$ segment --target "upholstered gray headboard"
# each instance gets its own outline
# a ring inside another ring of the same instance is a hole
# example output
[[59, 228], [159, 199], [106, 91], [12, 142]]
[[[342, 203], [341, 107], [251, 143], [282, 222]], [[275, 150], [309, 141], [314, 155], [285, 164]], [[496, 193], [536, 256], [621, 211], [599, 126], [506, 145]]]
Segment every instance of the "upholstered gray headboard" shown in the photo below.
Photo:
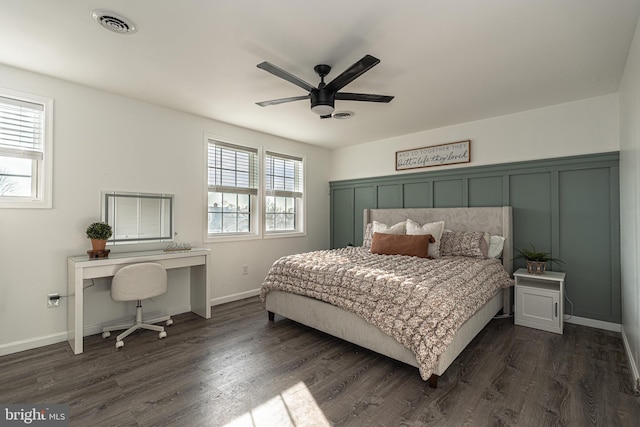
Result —
[[369, 223], [376, 221], [391, 225], [409, 219], [421, 224], [438, 221], [445, 221], [445, 228], [455, 231], [480, 231], [505, 237], [505, 242], [503, 252], [503, 265], [510, 275], [513, 271], [512, 210], [510, 206], [502, 207], [445, 208], [418, 208], [396, 209], [364, 209], [364, 228]]

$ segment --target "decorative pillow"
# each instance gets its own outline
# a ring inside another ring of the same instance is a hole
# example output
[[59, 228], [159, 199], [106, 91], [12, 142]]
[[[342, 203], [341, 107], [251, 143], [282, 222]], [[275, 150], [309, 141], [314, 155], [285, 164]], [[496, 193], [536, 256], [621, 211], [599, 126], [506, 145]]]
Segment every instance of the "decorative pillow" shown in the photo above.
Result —
[[441, 239], [440, 252], [441, 256], [461, 256], [477, 258], [487, 258], [488, 246], [483, 232], [473, 232], [465, 231], [463, 232], [444, 232]]
[[434, 243], [429, 245], [428, 255], [433, 258], [438, 258], [440, 255], [440, 242], [444, 227], [445, 221], [440, 221], [421, 225], [410, 219], [406, 220], [406, 234], [411, 235], [418, 235], [431, 234], [435, 241]]
[[496, 235], [492, 235], [490, 238], [490, 242], [487, 257], [490, 258], [501, 258], [503, 250], [504, 247], [505, 237]]
[[372, 253], [388, 255], [401, 255], [428, 258], [428, 245], [436, 240], [430, 234], [418, 235], [392, 234], [388, 234], [375, 232], [373, 235], [370, 252]]
[[363, 237], [363, 247], [367, 249], [371, 247], [372, 237], [374, 233], [395, 234], [405, 234], [406, 224], [406, 220], [399, 223], [389, 226], [387, 224], [381, 223], [377, 221], [373, 221], [373, 223], [368, 223], [365, 231], [365, 235]]

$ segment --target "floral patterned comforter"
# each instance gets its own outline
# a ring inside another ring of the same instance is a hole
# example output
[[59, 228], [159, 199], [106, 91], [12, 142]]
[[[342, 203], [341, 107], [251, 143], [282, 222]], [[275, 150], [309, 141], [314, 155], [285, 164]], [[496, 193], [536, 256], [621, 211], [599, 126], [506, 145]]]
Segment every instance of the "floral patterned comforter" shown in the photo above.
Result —
[[282, 257], [274, 263], [262, 285], [260, 298], [264, 301], [268, 292], [272, 290], [285, 291], [321, 300], [357, 314], [414, 352], [418, 361], [422, 378], [428, 380], [439, 356], [452, 341], [455, 334], [462, 324], [503, 288], [511, 286], [513, 282], [498, 259], [482, 259], [450, 256], [431, 260], [422, 258], [394, 255], [376, 255], [359, 246], [339, 249], [312, 252]]

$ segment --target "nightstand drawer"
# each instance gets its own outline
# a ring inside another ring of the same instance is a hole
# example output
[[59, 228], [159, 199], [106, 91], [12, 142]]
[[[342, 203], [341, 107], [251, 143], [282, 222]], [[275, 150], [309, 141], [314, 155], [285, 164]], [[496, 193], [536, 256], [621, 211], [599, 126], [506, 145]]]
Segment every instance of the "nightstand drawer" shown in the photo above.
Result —
[[532, 327], [552, 332], [562, 333], [561, 320], [561, 312], [559, 291], [555, 291], [547, 290], [536, 287], [518, 286], [516, 289], [516, 314], [515, 323], [519, 325]]
[[546, 274], [535, 275], [527, 273], [523, 268], [514, 273], [515, 281], [515, 324], [561, 334], [563, 333], [564, 304], [563, 303], [565, 274], [550, 272]]

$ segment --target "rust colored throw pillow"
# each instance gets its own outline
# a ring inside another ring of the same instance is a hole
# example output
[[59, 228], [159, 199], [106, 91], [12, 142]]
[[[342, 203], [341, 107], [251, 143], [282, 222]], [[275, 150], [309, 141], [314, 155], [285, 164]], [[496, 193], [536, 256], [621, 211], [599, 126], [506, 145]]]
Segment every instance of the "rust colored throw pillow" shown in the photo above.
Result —
[[400, 255], [413, 256], [425, 258], [431, 258], [427, 256], [429, 243], [435, 242], [434, 238], [431, 234], [419, 235], [389, 234], [378, 233], [373, 234], [370, 252], [372, 253], [388, 255]]

